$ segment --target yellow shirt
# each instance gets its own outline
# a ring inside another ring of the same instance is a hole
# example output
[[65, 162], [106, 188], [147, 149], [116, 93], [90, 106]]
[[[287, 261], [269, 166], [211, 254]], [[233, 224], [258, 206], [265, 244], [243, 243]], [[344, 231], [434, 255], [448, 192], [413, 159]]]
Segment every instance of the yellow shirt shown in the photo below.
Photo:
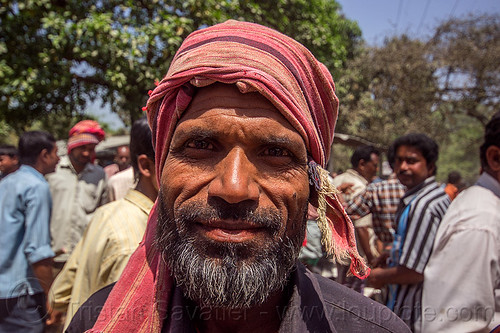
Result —
[[152, 207], [153, 203], [150, 199], [132, 188], [123, 199], [104, 205], [97, 210], [79, 242], [62, 270], [52, 285], [49, 298], [54, 309], [67, 313], [66, 318], [65, 329], [69, 324], [71, 319], [81, 305], [95, 292], [105, 286], [118, 280], [130, 257], [142, 239], [145, 231], [148, 215]]

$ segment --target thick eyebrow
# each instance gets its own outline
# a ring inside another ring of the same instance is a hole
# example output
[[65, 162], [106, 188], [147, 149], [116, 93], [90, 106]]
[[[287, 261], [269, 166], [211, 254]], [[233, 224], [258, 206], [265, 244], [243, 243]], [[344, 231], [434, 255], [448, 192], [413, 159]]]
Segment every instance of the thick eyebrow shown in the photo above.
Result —
[[195, 126], [191, 126], [191, 127], [184, 129], [177, 130], [174, 135], [177, 136], [182, 139], [183, 138], [187, 137], [208, 138], [216, 138], [220, 136], [221, 135], [217, 132], [211, 129], [205, 127]]
[[281, 136], [271, 135], [266, 137], [257, 139], [257, 143], [264, 146], [271, 146], [275, 145], [289, 149], [294, 153], [302, 152], [306, 153], [305, 145], [303, 141], [290, 140], [290, 138]]
[[[277, 146], [288, 149], [295, 154], [304, 153], [306, 156], [307, 150], [303, 140], [292, 140], [288, 137], [275, 135], [270, 135], [268, 136], [255, 138], [253, 141], [258, 145], [265, 146]], [[196, 138], [203, 139], [207, 138], [217, 140], [223, 140], [224, 134], [206, 127], [196, 126], [192, 126], [185, 129], [179, 129], [175, 134], [176, 139], [182, 141], [188, 138]]]

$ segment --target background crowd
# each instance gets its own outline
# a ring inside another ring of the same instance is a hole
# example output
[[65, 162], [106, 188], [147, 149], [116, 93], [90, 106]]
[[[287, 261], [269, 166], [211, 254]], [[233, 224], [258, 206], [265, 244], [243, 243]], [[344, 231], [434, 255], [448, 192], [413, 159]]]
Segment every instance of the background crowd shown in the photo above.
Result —
[[[337, 264], [326, 253], [322, 245], [314, 207], [310, 206], [306, 236], [300, 258], [308, 268], [385, 304], [399, 316], [416, 332], [486, 331], [498, 325], [500, 266], [498, 246], [500, 237], [500, 112], [486, 126], [483, 144], [478, 155], [481, 161], [480, 177], [474, 185], [467, 187], [461, 179], [459, 172], [450, 173], [447, 183], [439, 184], [435, 178], [439, 149], [434, 140], [423, 134], [413, 133], [400, 137], [388, 148], [387, 157], [393, 171], [386, 179], [380, 178], [379, 166], [384, 154], [372, 146], [363, 145], [356, 148], [351, 158], [352, 168], [330, 178], [355, 226], [358, 249], [372, 269], [368, 279], [362, 280], [347, 273], [349, 264]], [[2, 304], [2, 329], [16, 327], [21, 319], [44, 328], [44, 320], [48, 318], [49, 330], [57, 331], [68, 325], [71, 318], [78, 308], [92, 293], [117, 280], [144, 233], [148, 214], [158, 193], [150, 131], [146, 119], [141, 119], [132, 126], [129, 146], [118, 146], [114, 163], [102, 168], [95, 160], [95, 147], [106, 135], [96, 121], [80, 121], [69, 132], [67, 153], [59, 159], [54, 138], [46, 132], [27, 132], [21, 136], [18, 147], [4, 145], [0, 147], [0, 213], [3, 232], [0, 236], [6, 249], [0, 257], [2, 287], [1, 298], [8, 301]], [[50, 309], [50, 317], [42, 311], [29, 312], [34, 309]], [[123, 188], [117, 191], [115, 183]]]

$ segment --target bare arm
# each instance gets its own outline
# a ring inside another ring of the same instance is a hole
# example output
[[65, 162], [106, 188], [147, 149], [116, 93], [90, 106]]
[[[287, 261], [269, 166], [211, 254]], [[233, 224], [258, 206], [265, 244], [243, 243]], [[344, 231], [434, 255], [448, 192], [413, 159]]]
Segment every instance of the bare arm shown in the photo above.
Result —
[[417, 272], [404, 266], [399, 265], [399, 266], [387, 268], [376, 268], [372, 270], [368, 278], [368, 284], [376, 288], [379, 288], [387, 284], [399, 284], [403, 285], [410, 284], [415, 284], [423, 281], [424, 277], [423, 274]]
[[374, 258], [374, 256], [371, 250], [370, 243], [370, 236], [367, 227], [359, 227], [355, 229], [358, 234], [360, 244], [367, 258], [367, 260], [369, 264], [373, 262]]
[[48, 301], [48, 296], [51, 285], [53, 281], [53, 274], [52, 270], [53, 266], [53, 258], [48, 258], [32, 264], [32, 267], [35, 275], [39, 281], [42, 287], [47, 298], [47, 311], [50, 315], [50, 316], [45, 323], [49, 326], [60, 323], [61, 319], [62, 313], [58, 311], [54, 311], [51, 307]]
[[51, 285], [53, 281], [52, 264], [53, 258], [48, 258], [37, 262], [32, 265], [33, 270], [35, 275], [39, 281], [44, 291], [47, 296]]

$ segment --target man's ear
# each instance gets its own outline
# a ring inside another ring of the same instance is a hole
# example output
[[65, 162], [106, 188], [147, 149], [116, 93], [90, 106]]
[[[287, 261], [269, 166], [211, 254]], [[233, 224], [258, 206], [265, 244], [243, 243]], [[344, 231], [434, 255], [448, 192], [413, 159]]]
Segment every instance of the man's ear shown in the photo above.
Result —
[[44, 148], [46, 149], [41, 149], [43, 150], [39, 153], [38, 157], [39, 161], [45, 163], [47, 160], [50, 153], [48, 149]]
[[357, 168], [361, 169], [365, 167], [366, 163], [367, 162], [363, 159], [361, 159], [358, 161], [358, 165]]
[[42, 173], [44, 173], [43, 172], [49, 164], [49, 159], [50, 151], [47, 149], [42, 149], [39, 154], [33, 167]]
[[500, 147], [498, 147], [493, 145], [489, 147], [488, 147], [486, 151], [486, 158], [487, 164], [490, 169], [491, 170], [496, 173], [500, 172]]
[[432, 164], [428, 166], [428, 177], [433, 176], [431, 175], [435, 175], [436, 171], [436, 165], [437, 164], [433, 163]]
[[153, 176], [154, 174], [154, 164], [149, 157], [148, 158], [146, 154], [140, 154], [137, 159], [139, 172], [142, 175], [149, 178]]

